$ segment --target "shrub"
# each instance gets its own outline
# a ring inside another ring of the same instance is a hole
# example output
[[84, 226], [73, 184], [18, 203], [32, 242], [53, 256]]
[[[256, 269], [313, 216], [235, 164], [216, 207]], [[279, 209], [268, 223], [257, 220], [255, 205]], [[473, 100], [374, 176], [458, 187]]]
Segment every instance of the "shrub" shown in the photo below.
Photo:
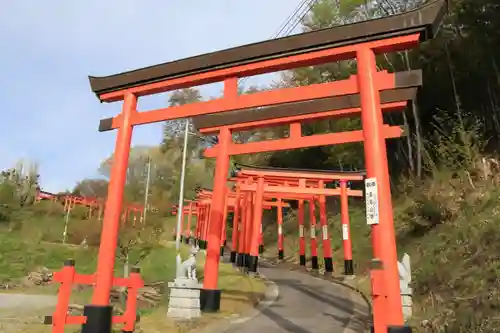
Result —
[[100, 239], [102, 226], [102, 222], [96, 219], [84, 220], [71, 219], [68, 223], [68, 235], [67, 242], [73, 244], [80, 244], [86, 239], [87, 244], [90, 246], [98, 246], [100, 243]]
[[64, 206], [59, 202], [55, 202], [47, 200], [45, 200], [37, 203], [29, 207], [29, 210], [37, 217], [46, 216], [50, 216], [59, 217], [64, 216]]

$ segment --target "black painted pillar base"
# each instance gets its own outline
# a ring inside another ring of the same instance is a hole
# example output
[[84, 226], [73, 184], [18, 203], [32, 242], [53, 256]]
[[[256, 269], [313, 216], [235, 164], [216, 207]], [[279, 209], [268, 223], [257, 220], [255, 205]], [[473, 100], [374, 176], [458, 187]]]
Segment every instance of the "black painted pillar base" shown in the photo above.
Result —
[[214, 313], [219, 311], [220, 309], [221, 295], [221, 290], [201, 289], [200, 292], [200, 309], [202, 312], [209, 313]]
[[331, 257], [329, 258], [324, 258], [324, 260], [325, 272], [332, 273], [334, 271], [333, 262], [332, 258]]
[[304, 255], [300, 255], [299, 260], [300, 267], [301, 266], [306, 266], [306, 256]]
[[236, 263], [237, 253], [235, 251], [231, 251], [230, 256], [230, 262], [232, 263]]
[[227, 246], [227, 240], [224, 240], [223, 246], [225, 246], [223, 247]]
[[248, 258], [248, 271], [251, 272], [255, 273], [257, 272], [258, 262], [258, 256], [253, 256], [249, 255]]
[[243, 267], [244, 265], [244, 258], [242, 253], [237, 253], [236, 256], [236, 267]]
[[264, 245], [262, 244], [260, 245], [259, 246], [259, 254], [263, 254], [264, 252]]
[[312, 256], [311, 259], [311, 264], [312, 266], [310, 267], [314, 270], [318, 270], [319, 268], [318, 257], [316, 256]]
[[206, 250], [208, 245], [208, 242], [204, 240], [200, 240], [199, 243], [200, 250], [201, 249]]
[[352, 259], [347, 259], [345, 260], [344, 261], [344, 274], [347, 275], [354, 275], [353, 263]]
[[279, 250], [278, 253], [278, 259], [280, 260], [284, 260], [284, 252], [283, 250]]
[[409, 326], [404, 325], [400, 326], [388, 326], [388, 333], [412, 333], [412, 328]]
[[189, 244], [191, 237], [185, 237], [184, 240], [185, 244]]
[[[390, 333], [412, 333], [412, 328], [408, 326], [404, 325], [400, 326], [388, 326], [387, 328], [387, 332]], [[373, 326], [370, 327], [370, 332], [373, 333], [375, 332]]]
[[250, 261], [249, 259], [250, 255], [247, 253], [244, 254], [244, 259], [243, 264], [244, 262], [244, 267], [248, 269]]
[[112, 306], [105, 306], [89, 305], [85, 305], [84, 308], [83, 315], [87, 317], [86, 323], [82, 325], [81, 333], [112, 333], [112, 314], [113, 310]]
[[220, 249], [220, 256], [223, 257], [224, 255], [224, 251], [225, 247], [223, 246], [221, 246]]
[[182, 235], [180, 235], [180, 242], [182, 243], [184, 240], [184, 236]]

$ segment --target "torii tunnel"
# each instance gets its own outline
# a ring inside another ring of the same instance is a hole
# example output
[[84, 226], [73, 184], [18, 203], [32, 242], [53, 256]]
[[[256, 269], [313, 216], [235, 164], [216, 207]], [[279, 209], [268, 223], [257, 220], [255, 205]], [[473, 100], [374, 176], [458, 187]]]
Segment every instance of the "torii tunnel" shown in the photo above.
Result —
[[[168, 120], [213, 115], [213, 119], [225, 119], [222, 123], [213, 124], [220, 143], [206, 154], [216, 157], [216, 164], [207, 237], [208, 245], [201, 301], [203, 312], [219, 311], [221, 293], [218, 287], [218, 273], [229, 155], [248, 153], [262, 147], [263, 151], [309, 147], [313, 145], [330, 145], [348, 142], [364, 142], [366, 176], [376, 187], [378, 217], [372, 225], [373, 261], [379, 264], [371, 271], [374, 324], [374, 332], [407, 332], [412, 330], [404, 324], [401, 305], [393, 215], [385, 139], [401, 136], [401, 129], [383, 124], [382, 112], [401, 109], [407, 99], [398, 93], [420, 86], [420, 73], [416, 72], [392, 73], [377, 71], [376, 55], [412, 49], [435, 36], [447, 8], [446, 0], [436, 0], [417, 9], [398, 15], [314, 31], [247, 45], [103, 77], [90, 77], [91, 89], [102, 103], [123, 101], [122, 112], [115, 117], [101, 120], [99, 131], [118, 130], [101, 238], [94, 291], [90, 305], [85, 306], [86, 321], [81, 331], [87, 333], [110, 332], [112, 323], [109, 296], [113, 281], [114, 263], [120, 216], [133, 127]], [[238, 80], [244, 77], [339, 61], [357, 59], [357, 74], [345, 80], [272, 90], [253, 94], [238, 94]], [[224, 82], [224, 95], [219, 99], [147, 111], [137, 111], [138, 97], [216, 82]], [[232, 142], [231, 132], [241, 123], [277, 125], [279, 118], [290, 124], [290, 137], [280, 142], [238, 145]], [[301, 134], [301, 123], [322, 113], [325, 117], [356, 116], [361, 118], [362, 130], [307, 136]], [[306, 107], [321, 102], [326, 108], [317, 106]], [[294, 113], [285, 107], [303, 110]], [[284, 106], [280, 114], [274, 108]]]
[[[362, 181], [364, 177], [364, 172], [350, 172], [269, 168], [241, 166], [232, 179], [236, 184], [236, 191], [255, 193], [253, 200], [253, 223], [261, 226], [262, 214], [257, 211], [259, 205], [257, 201], [261, 196], [265, 199], [275, 199], [280, 203], [284, 200], [298, 200], [298, 208], [299, 256], [300, 265], [306, 266], [306, 239], [304, 229], [304, 200], [309, 202], [311, 269], [318, 269], [318, 250], [316, 236], [316, 225], [315, 202], [319, 203], [321, 236], [325, 272], [329, 273], [333, 272], [332, 253], [327, 221], [326, 206], [326, 196], [340, 196], [342, 203], [342, 222], [348, 236], [349, 224], [347, 206], [347, 196], [363, 197], [363, 191], [347, 189], [347, 182], [354, 181]], [[248, 267], [250, 271], [256, 271], [258, 257], [237, 250], [238, 237], [233, 234], [246, 229], [244, 227], [237, 229], [233, 229], [232, 251], [238, 253], [238, 259], [249, 255], [248, 259], [241, 259], [237, 262], [237, 266], [243, 266], [245, 261], [249, 261]], [[353, 275], [352, 254], [352, 245], [349, 237], [344, 237], [344, 271], [346, 275]], [[283, 215], [282, 211], [278, 209], [277, 214], [278, 248], [278, 259], [284, 259], [284, 248]], [[328, 184], [336, 186], [335, 182], [339, 182], [340, 188], [327, 188]], [[245, 225], [247, 221], [241, 220], [240, 224]], [[251, 253], [255, 253], [255, 249], [250, 248]], [[234, 219], [236, 223], [239, 216], [235, 216]]]
[[[208, 189], [201, 189], [197, 194], [196, 200], [189, 203], [195, 203], [195, 208], [191, 210], [191, 214], [196, 214], [198, 218], [194, 234], [194, 239], [201, 249], [207, 249], [207, 233], [209, 224], [209, 220], [212, 191]], [[227, 221], [228, 213], [232, 212], [237, 216], [240, 207], [236, 198], [240, 198], [239, 191], [234, 192], [229, 189], [226, 193], [224, 213], [224, 221]], [[183, 237], [186, 238], [191, 238], [191, 227], [189, 217], [190, 212], [188, 209], [184, 209], [184, 215], [188, 214], [188, 222], [184, 229], [184, 221], [181, 218], [181, 230], [185, 229]], [[279, 207], [286, 208], [291, 206], [287, 203], [281, 203], [274, 201], [265, 200], [262, 204], [263, 209], [271, 209], [274, 207]], [[220, 249], [221, 257], [224, 253], [224, 247], [226, 244], [226, 230], [227, 224], [224, 223], [221, 234], [221, 244]], [[172, 213], [177, 215], [177, 210]], [[188, 243], [189, 239], [184, 242]]]
[[[251, 241], [255, 237], [254, 243], [258, 243], [259, 253], [263, 253], [262, 227], [258, 234], [249, 233], [245, 235], [247, 228], [253, 231], [251, 224], [255, 222], [259, 225], [260, 214], [255, 211], [255, 195], [258, 178], [262, 177], [265, 181], [262, 208], [267, 209], [277, 208], [278, 252], [278, 259], [284, 259], [283, 208], [287, 208], [291, 205], [283, 200], [298, 200], [298, 226], [300, 242], [299, 254], [300, 258], [300, 265], [305, 266], [306, 262], [305, 248], [306, 238], [304, 231], [304, 201], [309, 201], [310, 228], [310, 246], [312, 269], [319, 269], [317, 254], [315, 201], [319, 203], [323, 250], [324, 265], [326, 273], [333, 272], [333, 267], [326, 215], [326, 196], [340, 196], [341, 205], [341, 217], [345, 275], [353, 275], [352, 248], [349, 229], [348, 196], [359, 197], [363, 196], [362, 191], [348, 189], [350, 182], [363, 180], [365, 172], [353, 172], [288, 169], [248, 166], [238, 165], [238, 171], [227, 180], [233, 184], [233, 190], [228, 189], [225, 200], [224, 219], [227, 223], [228, 212], [233, 212], [233, 223], [230, 260], [238, 267], [247, 267], [249, 272], [257, 272], [257, 256], [250, 257]], [[207, 248], [206, 236], [212, 191], [208, 189], [201, 189], [197, 194], [196, 200], [186, 200], [187, 205], [184, 209], [181, 225], [184, 240], [187, 244], [191, 236], [191, 216], [198, 216], [194, 238], [203, 250]], [[226, 244], [226, 225], [223, 226], [221, 237], [221, 257], [224, 253], [224, 248]], [[253, 214], [254, 219], [245, 220], [247, 213]], [[328, 184], [341, 189], [327, 188]], [[252, 197], [244, 196], [251, 191]], [[188, 218], [187, 223], [183, 220], [186, 214]], [[172, 214], [177, 215], [176, 206]]]

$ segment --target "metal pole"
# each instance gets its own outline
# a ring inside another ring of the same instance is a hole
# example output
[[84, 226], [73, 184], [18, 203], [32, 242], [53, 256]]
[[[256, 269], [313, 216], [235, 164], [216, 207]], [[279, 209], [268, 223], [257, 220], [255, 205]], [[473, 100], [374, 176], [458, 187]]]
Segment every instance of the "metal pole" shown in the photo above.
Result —
[[145, 191], [144, 212], [143, 210], [143, 222], [145, 225], [146, 221], [146, 216], [148, 205], [149, 189], [150, 179], [151, 163], [151, 159], [149, 155], [148, 157], [148, 162], [147, 179]]
[[69, 207], [68, 206], [67, 212], [65, 218], [65, 224], [63, 234], [63, 244], [66, 244], [67, 240], [67, 235], [69, 219], [70, 212], [71, 208]]
[[187, 149], [189, 130], [189, 119], [186, 119], [185, 124], [184, 143], [183, 148], [183, 152], [181, 172], [180, 186], [178, 207], [177, 214], [176, 240], [176, 250], [177, 254], [176, 259], [177, 264], [176, 267], [176, 275], [178, 274], [177, 270], [179, 265], [181, 261], [180, 252], [180, 243], [181, 225], [183, 212], [184, 190], [184, 184], [186, 164], [187, 153]]

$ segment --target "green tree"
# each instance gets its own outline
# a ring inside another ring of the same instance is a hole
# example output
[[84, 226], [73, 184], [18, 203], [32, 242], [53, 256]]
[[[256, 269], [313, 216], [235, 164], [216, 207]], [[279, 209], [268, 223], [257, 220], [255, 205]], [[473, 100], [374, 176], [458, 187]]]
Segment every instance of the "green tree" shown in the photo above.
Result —
[[[140, 147], [133, 147], [130, 151], [129, 161], [127, 171], [124, 199], [128, 202], [143, 202], [144, 200], [147, 176], [147, 166], [151, 148], [142, 146]], [[99, 168], [99, 173], [109, 181], [113, 157], [111, 156], [102, 162]]]
[[109, 182], [103, 179], [90, 179], [86, 178], [81, 181], [79, 181], [72, 191], [72, 194], [86, 197], [103, 198], [107, 198], [107, 193]]

